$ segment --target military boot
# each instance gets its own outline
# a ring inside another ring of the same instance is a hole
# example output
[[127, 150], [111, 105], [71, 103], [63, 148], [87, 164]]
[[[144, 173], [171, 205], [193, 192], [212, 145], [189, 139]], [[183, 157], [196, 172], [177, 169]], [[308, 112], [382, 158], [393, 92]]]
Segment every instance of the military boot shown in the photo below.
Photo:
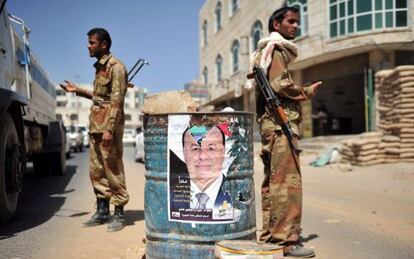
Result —
[[86, 227], [101, 225], [106, 223], [110, 220], [109, 205], [109, 200], [103, 199], [97, 199], [97, 210], [95, 214], [87, 221], [82, 224], [85, 228]]
[[114, 214], [108, 226], [107, 231], [109, 232], [113, 232], [118, 231], [124, 228], [126, 224], [126, 222], [123, 207], [121, 206], [115, 206], [115, 209]]
[[315, 255], [315, 253], [313, 249], [304, 247], [302, 244], [298, 243], [293, 245], [292, 245], [285, 248], [284, 251], [284, 256], [290, 257], [305, 258], [314, 257]]

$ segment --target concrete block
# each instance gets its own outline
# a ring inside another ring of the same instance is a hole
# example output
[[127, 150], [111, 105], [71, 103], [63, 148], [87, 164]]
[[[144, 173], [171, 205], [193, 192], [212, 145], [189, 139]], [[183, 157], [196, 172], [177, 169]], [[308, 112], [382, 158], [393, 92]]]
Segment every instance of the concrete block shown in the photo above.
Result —
[[150, 95], [145, 98], [144, 104], [141, 110], [143, 113], [150, 114], [159, 114], [189, 112], [196, 112], [199, 105], [193, 101], [189, 92], [185, 91], [169, 91], [167, 92], [163, 92]]

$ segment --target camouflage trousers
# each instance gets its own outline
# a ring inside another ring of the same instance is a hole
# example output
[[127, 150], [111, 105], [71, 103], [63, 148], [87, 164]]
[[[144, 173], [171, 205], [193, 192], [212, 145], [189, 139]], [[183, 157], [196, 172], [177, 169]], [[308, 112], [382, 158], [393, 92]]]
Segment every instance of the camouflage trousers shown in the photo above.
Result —
[[[264, 164], [265, 178], [262, 187], [263, 232], [260, 237], [261, 241], [283, 245], [287, 245], [295, 242], [299, 240], [301, 230], [302, 198], [302, 185], [301, 176], [299, 168], [299, 158], [297, 154], [292, 153], [286, 136], [279, 131], [271, 131], [262, 135], [262, 146], [261, 157]], [[293, 143], [297, 147], [298, 139], [294, 135]]]
[[102, 134], [96, 133], [90, 134], [90, 161], [89, 168], [92, 185], [97, 198], [102, 199], [109, 199], [112, 204], [120, 206], [124, 206], [129, 200], [129, 196], [126, 189], [124, 170], [124, 167], [122, 159], [123, 152], [122, 133], [114, 132], [112, 144], [108, 147], [102, 147]]

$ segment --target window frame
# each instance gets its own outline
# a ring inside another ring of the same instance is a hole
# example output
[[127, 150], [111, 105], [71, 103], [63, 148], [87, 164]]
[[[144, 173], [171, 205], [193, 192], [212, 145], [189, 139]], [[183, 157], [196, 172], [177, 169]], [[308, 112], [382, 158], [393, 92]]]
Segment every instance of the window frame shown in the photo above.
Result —
[[287, 0], [288, 6], [297, 8], [298, 5], [299, 7], [299, 30], [300, 34], [298, 34], [297, 33], [296, 38], [304, 37], [308, 35], [309, 26], [308, 21], [308, 5], [307, 0], [303, 0], [306, 2], [304, 3], [300, 2], [300, 0]]
[[229, 16], [231, 17], [239, 10], [240, 6], [240, 1], [238, 0], [230, 0], [229, 3]]
[[222, 79], [223, 67], [223, 59], [221, 54], [218, 54], [215, 60], [216, 72], [216, 78], [217, 82], [220, 82], [223, 78]]
[[[407, 4], [405, 8], [396, 8], [396, 0], [392, 0], [392, 8], [388, 9], [386, 7], [386, 0], [381, 0], [381, 8], [377, 10], [376, 5], [377, 0], [371, 0], [371, 10], [358, 13], [357, 10], [357, 6], [358, 0], [332, 0], [327, 0], [328, 5], [328, 26], [327, 28], [329, 39], [336, 39], [352, 35], [364, 34], [365, 33], [382, 31], [386, 30], [405, 29], [410, 27], [409, 19], [411, 14], [411, 1], [406, 0]], [[369, 14], [371, 21], [371, 29], [358, 29], [358, 18], [361, 19]], [[405, 11], [407, 19], [405, 22], [406, 26], [397, 26], [397, 13]], [[387, 26], [387, 16], [390, 12], [392, 15], [392, 26]], [[345, 13], [343, 17], [340, 17], [340, 4], [344, 4]], [[337, 13], [335, 19], [331, 19], [333, 7]], [[333, 36], [331, 26], [336, 26], [336, 32], [335, 36]], [[344, 21], [344, 33], [341, 35], [341, 22]], [[352, 2], [352, 14], [349, 14], [349, 10], [350, 2]], [[381, 26], [377, 26], [377, 19], [381, 21]], [[367, 0], [359, 0], [360, 1], [369, 1]], [[350, 29], [352, 25], [352, 31]]]
[[206, 65], [203, 69], [202, 73], [203, 77], [203, 83], [206, 85], [208, 85], [208, 69]]
[[[240, 71], [240, 43], [238, 39], [236, 39], [232, 42], [231, 49], [231, 70], [233, 74], [234, 74]], [[237, 51], [237, 53], [234, 52]]]
[[204, 20], [202, 27], [202, 35], [203, 41], [202, 39], [203, 47], [207, 46], [208, 42], [208, 24], [207, 20]]
[[[263, 36], [263, 24], [260, 20], [256, 20], [253, 24], [251, 32], [251, 43], [252, 49], [251, 47], [251, 52], [253, 52], [257, 49], [258, 45], [258, 43]], [[254, 45], [256, 45], [255, 38], [255, 34], [258, 30], [259, 32], [259, 40], [257, 42], [257, 46]], [[260, 25], [260, 29], [257, 28], [256, 25]]]
[[222, 5], [220, 0], [216, 5], [214, 13], [215, 27], [215, 32], [218, 33], [222, 28]]

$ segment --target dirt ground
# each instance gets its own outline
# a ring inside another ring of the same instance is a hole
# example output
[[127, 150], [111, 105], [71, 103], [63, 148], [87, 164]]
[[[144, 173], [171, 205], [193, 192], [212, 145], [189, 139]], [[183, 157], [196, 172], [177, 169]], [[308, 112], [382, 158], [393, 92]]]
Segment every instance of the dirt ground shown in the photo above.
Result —
[[[361, 168], [348, 166], [344, 167], [336, 164], [318, 168], [308, 166], [309, 162], [319, 155], [324, 148], [332, 144], [323, 144], [307, 143], [309, 148], [302, 153], [301, 158], [305, 191], [304, 199], [305, 209], [311, 212], [319, 210], [322, 214], [326, 209], [330, 213], [336, 213], [335, 222], [328, 218], [324, 223], [330, 226], [338, 222], [340, 215], [348, 219], [354, 219], [350, 224], [359, 224], [367, 226], [375, 225], [375, 231], [396, 238], [404, 234], [404, 242], [412, 242], [414, 238], [414, 221], [411, 217], [414, 213], [409, 205], [412, 201], [413, 194], [414, 172], [411, 165], [405, 163], [387, 164]], [[142, 258], [145, 254], [144, 192], [145, 176], [144, 164], [126, 161], [127, 181], [131, 198], [126, 211], [128, 226], [120, 232], [108, 233], [105, 226], [86, 228], [79, 227], [91, 214], [71, 218], [71, 222], [66, 224], [60, 236], [51, 242], [49, 248], [42, 252], [40, 258], [114, 258], [133, 259]], [[257, 222], [258, 229], [261, 229], [260, 196], [260, 184], [263, 178], [262, 171], [262, 165], [257, 155], [260, 144], [255, 142], [255, 175]], [[321, 238], [309, 244], [318, 249], [319, 258], [332, 258], [336, 251], [348, 248], [334, 247], [327, 246], [328, 241]], [[94, 200], [93, 196], [84, 192], [90, 198], [84, 199], [81, 211], [91, 211], [90, 206]], [[312, 219], [304, 219], [304, 229], [313, 224]], [[372, 202], [379, 205], [365, 213]], [[361, 195], [373, 198], [368, 200], [361, 199]], [[373, 221], [372, 215], [378, 216], [382, 215]], [[386, 195], [388, 200], [385, 205], [383, 202]], [[89, 182], [85, 178], [86, 186]], [[346, 258], [359, 258], [350, 256]], [[332, 190], [337, 190], [334, 195]], [[395, 218], [397, 223], [393, 224]], [[66, 207], [71, 207], [70, 203]]]

